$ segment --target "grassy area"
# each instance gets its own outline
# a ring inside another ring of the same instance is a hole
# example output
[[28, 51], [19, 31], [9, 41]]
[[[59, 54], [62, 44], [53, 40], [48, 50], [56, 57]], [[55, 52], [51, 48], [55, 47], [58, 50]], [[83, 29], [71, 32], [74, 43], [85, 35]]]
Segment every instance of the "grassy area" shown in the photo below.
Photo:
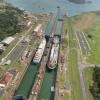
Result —
[[[63, 71], [60, 77], [60, 82], [62, 85], [60, 86], [63, 86], [66, 80], [66, 70], [63, 69]], [[65, 67], [64, 65], [63, 67]]]
[[[78, 15], [73, 18], [72, 17], [74, 28], [77, 32], [78, 29], [78, 31], [82, 31], [84, 32], [87, 39], [91, 47], [91, 49], [88, 56], [87, 60], [89, 63], [96, 64], [100, 64], [100, 58], [99, 60], [100, 56], [100, 44], [99, 46], [100, 40], [100, 33], [99, 35], [100, 29], [100, 11], [96, 11], [98, 12], [85, 13], [81, 15]], [[90, 87], [92, 83], [92, 76], [93, 68], [87, 68], [84, 70], [84, 74], [85, 84], [87, 89], [88, 95], [89, 100], [94, 100], [93, 96], [90, 91], [89, 89], [89, 85]]]
[[95, 22], [97, 17], [96, 14], [92, 13], [86, 13], [78, 15], [77, 15], [73, 17], [71, 17], [73, 25], [74, 30], [77, 31], [81, 31], [85, 29], [87, 29], [93, 26], [94, 22]]
[[70, 95], [71, 94], [66, 91], [64, 94], [64, 100], [71, 100]]
[[68, 23], [66, 26], [69, 37], [69, 52], [68, 57], [69, 71], [69, 78], [72, 90], [72, 100], [82, 100], [82, 96], [81, 91], [79, 77], [78, 72], [77, 57], [77, 50], [76, 52], [77, 48], [76, 40], [75, 36], [72, 26], [70, 18], [67, 18], [66, 21], [66, 23]]
[[88, 96], [89, 100], [94, 100], [92, 94], [90, 92], [89, 88], [92, 82], [92, 78], [93, 68], [85, 68], [84, 70], [84, 74], [83, 72], [85, 81], [87, 92], [88, 92]]
[[72, 89], [72, 100], [82, 100], [81, 90], [80, 87], [80, 83], [78, 73], [77, 62], [76, 64], [77, 61], [76, 56], [77, 58], [77, 54], [73, 49], [69, 54], [69, 76], [70, 82]]
[[[91, 47], [91, 48], [87, 61], [90, 63], [95, 64], [99, 64], [100, 62], [100, 58], [99, 60], [100, 56], [100, 51], [99, 53], [100, 49], [100, 44], [99, 46], [100, 40], [100, 33], [99, 35], [100, 29], [100, 11], [96, 11], [94, 12], [86, 13], [72, 17], [72, 21], [74, 29], [76, 30], [74, 31], [82, 31], [84, 32], [86, 37], [87, 37], [87, 41], [88, 40]], [[91, 38], [88, 37], [91, 36]]]
[[[85, 30], [85, 33], [87, 33], [86, 36], [90, 44], [92, 49], [91, 48], [90, 55], [88, 57], [88, 61], [91, 63], [96, 64], [100, 64], [100, 58], [99, 60], [100, 56], [100, 33], [99, 35], [100, 29], [100, 20], [99, 20], [97, 21], [96, 21], [92, 28]], [[88, 35], [91, 35], [92, 37], [93, 38], [88, 38]]]

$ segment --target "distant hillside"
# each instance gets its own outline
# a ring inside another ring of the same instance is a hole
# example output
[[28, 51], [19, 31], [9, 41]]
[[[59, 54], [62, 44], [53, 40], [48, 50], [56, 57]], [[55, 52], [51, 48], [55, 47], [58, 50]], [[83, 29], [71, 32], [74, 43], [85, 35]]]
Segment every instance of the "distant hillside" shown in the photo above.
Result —
[[86, 3], [85, 2], [85, 0], [68, 0], [71, 2], [82, 4]]

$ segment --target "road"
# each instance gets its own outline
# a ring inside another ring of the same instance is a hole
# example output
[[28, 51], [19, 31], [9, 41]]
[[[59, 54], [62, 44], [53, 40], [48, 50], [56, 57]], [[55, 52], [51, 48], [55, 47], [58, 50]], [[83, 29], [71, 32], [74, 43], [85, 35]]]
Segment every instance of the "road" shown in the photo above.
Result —
[[87, 38], [86, 40], [85, 36], [83, 32], [80, 32], [82, 38], [84, 42], [84, 44], [87, 49], [88, 52], [89, 50], [89, 46], [87, 42]]
[[[88, 100], [88, 96], [87, 91], [85, 85], [84, 77], [83, 74], [83, 70], [85, 67], [84, 63], [83, 65], [81, 61], [79, 52], [76, 54], [78, 54], [77, 58], [78, 68], [79, 76], [81, 88], [83, 99], [84, 100]], [[84, 35], [83, 32], [76, 32], [76, 37], [81, 50], [83, 55], [87, 55], [88, 52], [90, 48]]]
[[83, 54], [83, 55], [87, 55], [90, 48], [88, 44], [87, 43], [86, 39], [83, 33], [84, 32], [76, 32], [76, 36], [81, 50]]
[[7, 58], [7, 60], [11, 60], [12, 62], [13, 65], [21, 56], [23, 52], [26, 48], [28, 44], [27, 42], [25, 43], [20, 42], [13, 50]]
[[78, 66], [79, 76], [81, 88], [83, 97], [83, 100], [88, 100], [88, 97], [86, 89], [84, 80], [83, 71], [84, 66], [81, 62], [80, 60], [79, 53], [78, 54]]
[[33, 24], [25, 33], [19, 40], [16, 44], [11, 50], [4, 58], [7, 58], [10, 54], [16, 47], [23, 39], [27, 36], [32, 29], [33, 28]]
[[21, 56], [23, 52], [26, 48], [28, 45], [28, 43], [27, 42], [23, 42], [23, 43], [21, 42], [25, 40], [25, 39], [33, 28], [33, 24], [25, 33], [19, 40], [16, 44], [11, 50], [4, 58], [7, 60], [11, 60], [11, 64], [13, 65], [17, 60], [18, 62], [18, 60]]
[[83, 38], [88, 49], [88, 50], [91, 49], [89, 42], [88, 42], [84, 32], [81, 32]]

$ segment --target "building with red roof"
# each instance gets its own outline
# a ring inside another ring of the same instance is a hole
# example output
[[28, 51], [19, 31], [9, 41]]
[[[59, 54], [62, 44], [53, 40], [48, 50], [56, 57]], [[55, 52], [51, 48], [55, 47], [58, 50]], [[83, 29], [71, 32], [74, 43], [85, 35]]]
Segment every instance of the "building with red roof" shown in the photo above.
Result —
[[3, 88], [7, 86], [12, 80], [13, 76], [11, 75], [13, 74], [7, 73], [6, 74], [4, 77], [0, 82], [0, 87], [4, 87]]

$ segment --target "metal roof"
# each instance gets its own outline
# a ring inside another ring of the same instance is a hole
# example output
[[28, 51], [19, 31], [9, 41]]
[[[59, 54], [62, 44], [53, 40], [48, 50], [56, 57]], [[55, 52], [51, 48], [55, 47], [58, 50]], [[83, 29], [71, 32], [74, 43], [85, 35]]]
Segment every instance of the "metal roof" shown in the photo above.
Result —
[[34, 30], [34, 32], [38, 32], [40, 30], [42, 26], [42, 24], [38, 24], [38, 25]]
[[9, 44], [15, 39], [12, 37], [8, 37], [6, 38], [2, 41], [0, 42], [4, 44]]

